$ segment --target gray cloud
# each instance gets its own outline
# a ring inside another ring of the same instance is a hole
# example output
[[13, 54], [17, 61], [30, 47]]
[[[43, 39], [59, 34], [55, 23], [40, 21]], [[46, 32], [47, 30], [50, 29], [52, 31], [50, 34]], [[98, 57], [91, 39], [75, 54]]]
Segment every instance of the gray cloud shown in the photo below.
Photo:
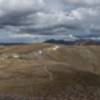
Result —
[[40, 34], [81, 34], [86, 34], [93, 33], [91, 34], [99, 33], [100, 29], [100, 19], [99, 21], [100, 15], [100, 1], [98, 0], [0, 0], [0, 34], [2, 34], [2, 32], [6, 34], [7, 33], [12, 34], [17, 33], [21, 34], [19, 33]]

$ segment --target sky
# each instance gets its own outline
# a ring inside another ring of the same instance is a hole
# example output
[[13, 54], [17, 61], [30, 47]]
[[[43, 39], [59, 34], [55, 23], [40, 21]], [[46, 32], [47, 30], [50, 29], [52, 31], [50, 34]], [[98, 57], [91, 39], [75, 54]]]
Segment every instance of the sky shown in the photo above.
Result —
[[100, 34], [100, 0], [0, 0], [0, 40], [4, 40], [8, 41], [11, 39], [21, 38], [26, 39], [25, 42], [28, 38], [32, 38], [32, 35], [34, 38], [34, 35], [49, 35], [47, 36], [56, 35], [69, 35], [72, 37], [71, 35], [75, 35], [77, 34], [82, 36], [90, 34], [96, 35], [94, 34]]

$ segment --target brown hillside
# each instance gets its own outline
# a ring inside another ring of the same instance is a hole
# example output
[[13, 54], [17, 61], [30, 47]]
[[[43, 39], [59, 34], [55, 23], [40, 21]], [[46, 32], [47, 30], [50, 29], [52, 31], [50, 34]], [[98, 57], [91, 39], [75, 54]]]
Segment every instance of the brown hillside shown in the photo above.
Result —
[[[10, 98], [10, 100], [14, 100], [15, 96], [19, 96], [20, 98], [19, 100], [23, 100], [21, 97], [26, 97], [26, 100], [78, 100], [100, 100], [100, 63], [99, 58], [100, 60], [100, 55], [99, 50], [100, 52], [100, 46], [65, 46], [61, 45], [45, 44], [33, 44], [35, 45], [13, 46], [1, 46], [0, 49], [0, 92], [1, 96], [0, 98], [2, 98], [2, 96], [5, 96], [5, 98]], [[1, 100], [7, 100], [9, 99], [0, 99]]]

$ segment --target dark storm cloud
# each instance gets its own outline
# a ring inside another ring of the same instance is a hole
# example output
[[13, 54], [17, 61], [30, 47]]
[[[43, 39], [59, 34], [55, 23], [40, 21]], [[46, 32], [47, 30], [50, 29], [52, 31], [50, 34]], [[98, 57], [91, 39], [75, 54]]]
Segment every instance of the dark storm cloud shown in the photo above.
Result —
[[2, 32], [7, 33], [20, 33], [43, 34], [71, 34], [78, 33], [78, 34], [83, 32], [83, 34], [86, 34], [91, 32], [95, 34], [96, 31], [97, 33], [99, 29], [100, 31], [100, 19], [99, 21], [100, 15], [100, 1], [98, 0], [0, 0], [0, 33]]

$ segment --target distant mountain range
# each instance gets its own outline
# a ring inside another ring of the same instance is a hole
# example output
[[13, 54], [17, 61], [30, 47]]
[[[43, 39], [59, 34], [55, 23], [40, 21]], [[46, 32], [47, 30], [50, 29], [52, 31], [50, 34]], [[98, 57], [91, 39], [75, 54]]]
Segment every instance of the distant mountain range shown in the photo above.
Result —
[[51, 39], [44, 42], [45, 43], [50, 43], [54, 44], [52, 43], [57, 44], [71, 45], [82, 45], [80, 44], [85, 45], [100, 45], [100, 41], [98, 41], [90, 39], [79, 39], [74, 41], [70, 41], [60, 40]]
[[8, 46], [13, 45], [26, 45], [30, 43], [0, 43], [0, 45]]
[[[43, 42], [40, 43], [47, 43], [54, 44], [58, 44], [71, 45], [100, 45], [100, 41], [96, 40], [88, 39], [80, 39], [72, 41], [63, 40], [49, 39]], [[24, 45], [33, 44], [31, 43], [20, 43], [22, 42], [16, 43], [18, 42], [14, 43], [10, 43], [9, 42], [5, 43], [0, 43], [0, 45], [8, 46], [13, 45]], [[34, 43], [34, 42], [33, 41], [33, 43]]]
[[82, 44], [87, 45], [100, 45], [100, 34], [86, 34], [88, 35], [80, 34], [81, 35], [77, 34], [79, 35], [75, 34], [74, 35], [72, 34], [68, 34], [66, 35], [35, 35], [32, 37], [23, 37], [25, 36], [21, 37], [16, 37], [15, 39], [13, 38], [9, 39], [11, 38], [9, 38], [6, 40], [1, 39], [0, 41], [0, 45], [24, 45], [36, 43], [44, 43], [57, 44], [72, 45], [82, 45], [80, 44], [84, 45]]

